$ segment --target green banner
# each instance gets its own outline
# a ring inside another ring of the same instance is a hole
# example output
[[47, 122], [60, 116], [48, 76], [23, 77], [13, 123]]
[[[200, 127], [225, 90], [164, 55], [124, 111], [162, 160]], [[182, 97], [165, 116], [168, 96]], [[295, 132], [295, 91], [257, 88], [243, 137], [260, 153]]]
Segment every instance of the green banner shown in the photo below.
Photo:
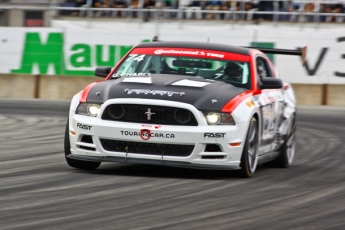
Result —
[[[266, 48], [275, 48], [275, 43], [271, 42], [251, 42], [251, 46], [253, 47]], [[273, 64], [274, 62], [274, 55], [272, 54], [266, 54], [270, 59], [272, 62]]]

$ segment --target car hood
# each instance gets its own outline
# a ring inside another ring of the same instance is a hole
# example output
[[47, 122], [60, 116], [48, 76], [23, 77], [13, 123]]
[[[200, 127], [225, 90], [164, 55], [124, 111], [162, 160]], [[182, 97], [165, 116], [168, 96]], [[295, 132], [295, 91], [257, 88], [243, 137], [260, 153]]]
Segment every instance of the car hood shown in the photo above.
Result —
[[120, 98], [138, 98], [162, 100], [181, 102], [191, 104], [200, 110], [213, 111], [219, 111], [233, 98], [247, 89], [245, 89], [236, 87], [230, 84], [218, 81], [210, 80], [197, 77], [193, 77], [177, 75], [156, 74], [152, 74], [148, 76], [137, 76], [123, 77], [116, 79], [111, 79], [97, 83], [91, 89], [88, 95], [87, 102], [96, 103], [103, 103], [109, 99]]

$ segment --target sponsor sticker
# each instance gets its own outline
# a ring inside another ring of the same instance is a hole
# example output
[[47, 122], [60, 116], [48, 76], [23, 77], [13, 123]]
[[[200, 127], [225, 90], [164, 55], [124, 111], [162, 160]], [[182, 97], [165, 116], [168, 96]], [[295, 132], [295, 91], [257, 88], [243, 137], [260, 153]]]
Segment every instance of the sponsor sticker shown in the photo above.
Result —
[[157, 125], [148, 125], [144, 124], [143, 123], [142, 128], [151, 128], [158, 129], [162, 127], [163, 126]]
[[256, 105], [255, 104], [252, 100], [248, 100], [250, 101], [246, 102], [246, 105], [250, 108]]
[[151, 134], [150, 130], [146, 129], [142, 129], [140, 132], [140, 135], [141, 139], [146, 140], [150, 139], [151, 135]]
[[156, 138], [171, 139], [175, 138], [175, 135], [171, 133], [165, 133], [151, 132], [151, 130], [147, 129], [142, 129], [139, 131], [120, 131], [121, 135], [124, 136], [137, 136], [144, 140], [148, 140], [151, 138]]
[[182, 50], [176, 50], [172, 49], [168, 50], [159, 49], [154, 51], [154, 54], [160, 55], [163, 54], [178, 54], [195, 55], [210, 57], [222, 58], [226, 55], [222, 54], [215, 53], [200, 51]]
[[112, 78], [127, 77], [137, 77], [150, 76], [150, 73], [144, 73], [138, 72], [140, 73], [114, 73], [112, 76]]

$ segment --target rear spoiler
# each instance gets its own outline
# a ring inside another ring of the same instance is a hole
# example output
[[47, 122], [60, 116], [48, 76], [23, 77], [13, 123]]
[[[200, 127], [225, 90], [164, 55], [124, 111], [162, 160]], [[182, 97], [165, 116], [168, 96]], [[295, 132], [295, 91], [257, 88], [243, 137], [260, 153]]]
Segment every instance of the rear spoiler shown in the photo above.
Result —
[[264, 53], [269, 54], [277, 54], [288, 55], [292, 55], [301, 56], [302, 60], [302, 64], [305, 65], [306, 61], [306, 57], [307, 47], [303, 47], [301, 50], [300, 48], [295, 50], [285, 49], [279, 49], [269, 48], [251, 47], [245, 47], [248, 48], [255, 49], [259, 50]]

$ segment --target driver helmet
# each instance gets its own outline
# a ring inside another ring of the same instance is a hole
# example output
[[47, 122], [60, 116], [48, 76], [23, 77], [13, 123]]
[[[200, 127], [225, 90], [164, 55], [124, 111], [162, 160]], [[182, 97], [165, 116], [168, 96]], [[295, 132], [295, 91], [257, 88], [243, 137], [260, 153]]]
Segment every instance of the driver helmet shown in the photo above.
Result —
[[262, 78], [267, 77], [267, 74], [265, 68], [264, 68], [262, 63], [259, 63], [258, 68], [258, 73], [261, 79]]
[[225, 67], [223, 77], [222, 79], [234, 81], [238, 82], [242, 82], [243, 75], [243, 71], [242, 67], [234, 62], [228, 62]]

